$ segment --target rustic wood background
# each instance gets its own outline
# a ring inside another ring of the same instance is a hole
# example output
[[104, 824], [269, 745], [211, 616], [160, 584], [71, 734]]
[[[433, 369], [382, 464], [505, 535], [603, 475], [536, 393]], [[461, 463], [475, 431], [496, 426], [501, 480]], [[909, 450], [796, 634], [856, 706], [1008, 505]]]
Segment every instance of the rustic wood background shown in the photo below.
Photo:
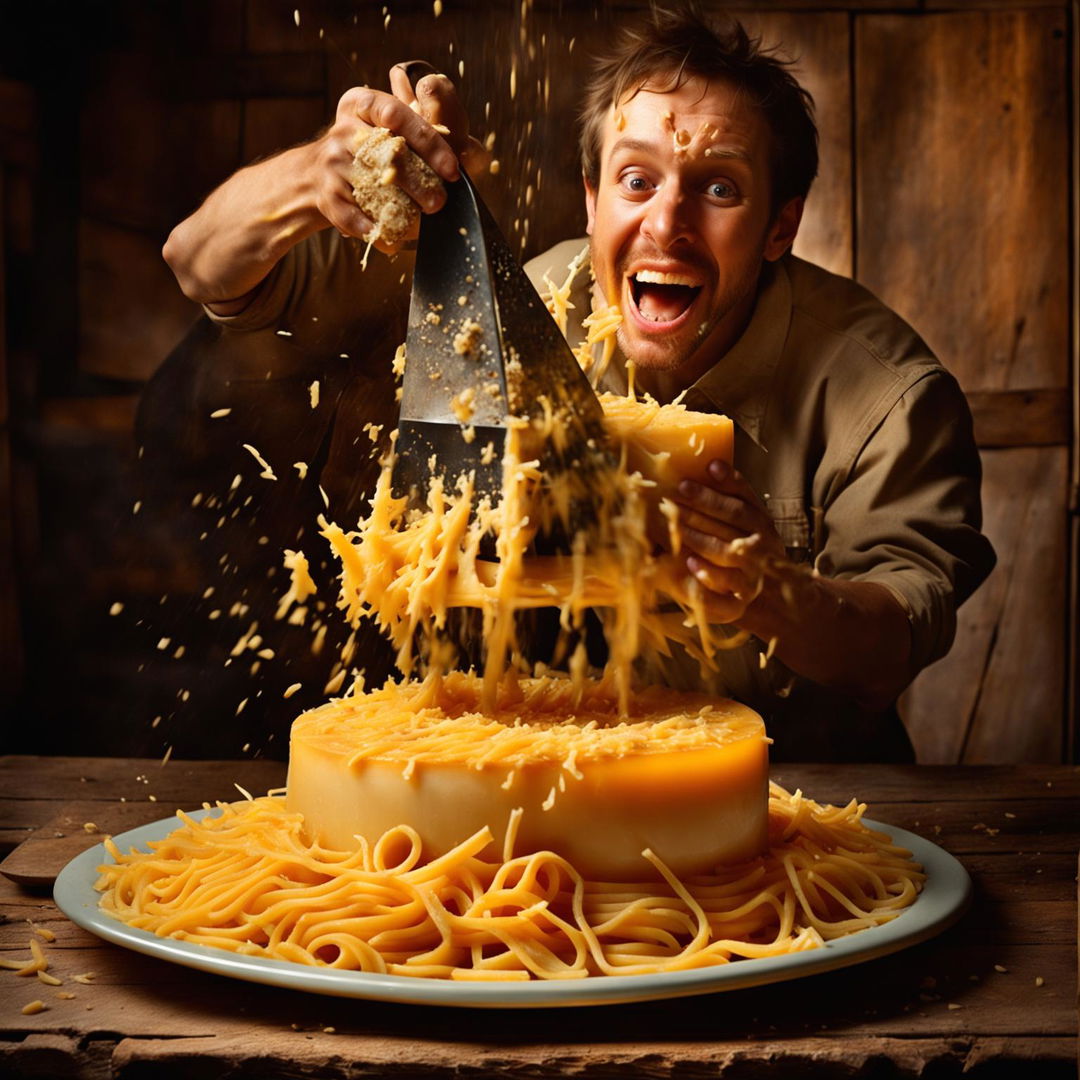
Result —
[[[176, 695], [208, 678], [197, 657], [154, 648], [204, 586], [161, 532], [141, 528], [132, 428], [139, 390], [199, 314], [178, 292], [159, 251], [168, 230], [237, 166], [308, 137], [329, 120], [340, 92], [356, 82], [385, 86], [387, 67], [398, 59], [424, 57], [459, 78], [477, 132], [495, 132], [503, 189], [496, 199], [504, 227], [526, 257], [584, 228], [571, 129], [580, 82], [618, 15], [639, 4], [447, 1], [439, 18], [430, 2], [381, 4], [339, 0], [103, 0], [78, 5], [42, 0], [6, 16], [0, 51], [0, 457], [0, 702], [10, 719], [6, 750], [162, 754], [182, 725], [218, 730], [207, 754], [263, 752], [259, 729], [225, 725]], [[1076, 372], [1073, 191], [1076, 4], [1010, 0], [946, 4], [934, 0], [792, 1], [739, 7], [750, 26], [793, 56], [818, 105], [823, 161], [796, 252], [866, 284], [913, 323], [961, 382], [971, 401], [983, 456], [986, 529], [1000, 556], [995, 574], [963, 610], [954, 652], [920, 676], [901, 704], [921, 760], [928, 762], [1048, 762], [1074, 758], [1075, 642], [1069, 624], [1076, 572], [1070, 501], [1076, 484], [1073, 412]]]

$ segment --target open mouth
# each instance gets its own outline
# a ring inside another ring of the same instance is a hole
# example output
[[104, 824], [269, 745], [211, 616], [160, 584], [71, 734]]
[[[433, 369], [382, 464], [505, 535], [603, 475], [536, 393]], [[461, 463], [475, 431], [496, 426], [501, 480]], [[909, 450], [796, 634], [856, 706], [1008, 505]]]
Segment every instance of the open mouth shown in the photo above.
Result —
[[645, 322], [657, 324], [668, 324], [678, 321], [691, 307], [702, 288], [685, 275], [651, 270], [642, 270], [628, 277], [630, 293], [637, 312]]

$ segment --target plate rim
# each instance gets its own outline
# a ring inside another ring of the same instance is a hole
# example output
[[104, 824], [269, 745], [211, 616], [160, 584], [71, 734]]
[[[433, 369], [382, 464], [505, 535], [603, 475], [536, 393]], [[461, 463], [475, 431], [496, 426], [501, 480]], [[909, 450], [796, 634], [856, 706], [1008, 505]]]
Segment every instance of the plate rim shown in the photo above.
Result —
[[[973, 890], [970, 875], [955, 856], [917, 834], [875, 820], [863, 819], [865, 826], [887, 832], [895, 845], [908, 849], [927, 874], [926, 884], [912, 905], [888, 923], [828, 942], [816, 949], [682, 971], [521, 982], [469, 982], [339, 970], [234, 953], [211, 946], [165, 938], [117, 921], [98, 907], [97, 867], [111, 858], [101, 842], [71, 859], [56, 877], [52, 894], [59, 910], [81, 928], [106, 941], [152, 957], [210, 973], [281, 988], [340, 997], [408, 1004], [479, 1008], [544, 1008], [631, 1003], [737, 990], [805, 977], [872, 960], [926, 941], [958, 922], [970, 905]], [[130, 829], [111, 838], [119, 848], [138, 847], [162, 838], [179, 824], [176, 815]], [[189, 812], [194, 819], [221, 812], [213, 808]]]

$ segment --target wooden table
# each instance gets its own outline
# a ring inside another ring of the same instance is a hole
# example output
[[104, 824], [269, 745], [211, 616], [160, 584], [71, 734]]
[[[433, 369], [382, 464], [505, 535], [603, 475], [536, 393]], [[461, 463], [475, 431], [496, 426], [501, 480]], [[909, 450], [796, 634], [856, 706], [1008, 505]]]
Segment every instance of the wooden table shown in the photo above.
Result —
[[[235, 796], [234, 781], [258, 792], [283, 782], [284, 766], [265, 762], [160, 763], [140, 760], [0, 757], [0, 843], [9, 854], [0, 867], [0, 957], [27, 957], [31, 921], [56, 935], [44, 948], [60, 988], [0, 971], [0, 1075], [7, 1077], [364, 1077], [377, 1076], [800, 1077], [1076, 1077], [1077, 1064], [1077, 853], [1080, 846], [1080, 769], [1068, 766], [928, 767], [881, 765], [775, 766], [773, 777], [822, 801], [845, 801], [855, 793], [871, 804], [871, 817], [922, 833], [959, 857], [975, 880], [976, 904], [958, 925], [928, 943], [860, 966], [769, 987], [647, 1004], [533, 1011], [442, 1009], [329, 998], [248, 984], [175, 966], [106, 944], [70, 924], [52, 904], [50, 881], [69, 858], [101, 838], [83, 830], [87, 821], [110, 833], [170, 815], [175, 807]], [[43, 1012], [23, 1016], [21, 1008], [36, 997], [48, 1005]], [[89, 984], [71, 978], [92, 971]]]

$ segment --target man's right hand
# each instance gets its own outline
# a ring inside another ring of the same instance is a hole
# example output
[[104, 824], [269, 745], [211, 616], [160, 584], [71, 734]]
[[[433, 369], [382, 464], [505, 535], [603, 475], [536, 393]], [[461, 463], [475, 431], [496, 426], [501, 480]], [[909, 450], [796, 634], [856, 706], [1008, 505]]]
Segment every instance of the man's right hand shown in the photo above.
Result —
[[[314, 144], [315, 205], [326, 221], [344, 235], [365, 239], [374, 224], [354, 202], [349, 175], [356, 146], [377, 126], [403, 137], [410, 148], [444, 181], [455, 181], [459, 178], [458, 157], [483, 151], [479, 143], [469, 138], [467, 117], [451, 80], [441, 73], [421, 77], [414, 90], [409, 81], [406, 62], [390, 69], [391, 94], [361, 87], [349, 89], [339, 100], [334, 123]], [[425, 212], [437, 211], [445, 201], [445, 192], [440, 188], [432, 191], [412, 190], [404, 169], [400, 171], [399, 183], [403, 191]], [[394, 249], [377, 241], [376, 246], [385, 251]]]
[[[400, 136], [445, 182], [458, 179], [458, 158], [474, 170], [483, 166], [487, 151], [468, 134], [467, 116], [452, 82], [445, 75], [425, 75], [413, 91], [403, 63], [390, 70], [391, 93], [353, 87], [341, 97], [333, 125], [313, 140], [238, 171], [206, 199], [200, 208], [173, 230], [162, 252], [186, 295], [222, 316], [242, 312], [273, 266], [294, 246], [318, 230], [334, 226], [344, 235], [364, 239], [373, 225], [355, 203], [348, 175], [356, 146], [372, 128], [383, 127]], [[446, 199], [443, 190], [424, 193], [407, 190], [402, 169], [402, 187], [427, 213], [438, 209]]]

